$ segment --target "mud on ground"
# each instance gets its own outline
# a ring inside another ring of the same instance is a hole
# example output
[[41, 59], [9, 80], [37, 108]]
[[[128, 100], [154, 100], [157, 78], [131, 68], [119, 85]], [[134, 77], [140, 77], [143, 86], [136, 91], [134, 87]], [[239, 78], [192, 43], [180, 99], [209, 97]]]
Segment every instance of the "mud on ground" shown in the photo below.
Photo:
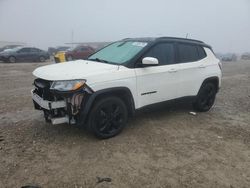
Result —
[[[6, 188], [20, 187], [26, 185], [38, 185], [42, 187], [70, 187], [74, 188], [85, 187], [149, 187], [246, 187], [250, 187], [250, 61], [223, 63], [223, 85], [217, 97], [216, 103], [213, 109], [206, 113], [199, 113], [195, 116], [188, 113], [192, 110], [189, 104], [176, 103], [165, 105], [138, 113], [134, 118], [130, 119], [129, 123], [120, 136], [107, 140], [98, 140], [79, 128], [66, 125], [58, 125], [54, 126], [45, 123], [41, 112], [34, 110], [30, 95], [31, 85], [34, 78], [31, 73], [35, 68], [42, 65], [42, 63], [28, 63], [8, 64], [0, 63], [0, 188]], [[99, 184], [97, 177], [104, 178], [111, 178], [111, 182], [104, 181]]]

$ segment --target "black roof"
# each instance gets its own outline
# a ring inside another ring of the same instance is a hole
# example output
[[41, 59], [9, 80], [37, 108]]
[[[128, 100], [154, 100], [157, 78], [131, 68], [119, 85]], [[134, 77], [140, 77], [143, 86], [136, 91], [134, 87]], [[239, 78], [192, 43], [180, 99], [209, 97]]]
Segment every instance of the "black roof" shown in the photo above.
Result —
[[156, 38], [156, 40], [171, 40], [182, 41], [186, 41], [184, 42], [188, 41], [191, 42], [204, 43], [203, 41], [192, 39], [184, 38], [170, 37], [158, 37], [160, 38]]
[[156, 40], [156, 38], [150, 37], [146, 37], [142, 38], [126, 38], [121, 41], [135, 41], [148, 42], [152, 42]]
[[202, 41], [198, 40], [185, 38], [171, 37], [155, 37], [157, 38], [151, 37], [146, 37], [144, 38], [126, 38], [122, 40], [125, 41], [132, 41], [149, 42], [155, 42], [166, 41], [179, 42], [190, 43], [197, 44], [211, 48], [210, 46], [206, 44]]

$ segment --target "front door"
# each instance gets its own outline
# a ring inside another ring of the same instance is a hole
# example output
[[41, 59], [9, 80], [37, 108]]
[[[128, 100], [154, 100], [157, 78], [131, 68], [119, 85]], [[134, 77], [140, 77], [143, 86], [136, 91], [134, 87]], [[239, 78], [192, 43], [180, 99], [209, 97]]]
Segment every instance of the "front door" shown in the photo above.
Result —
[[137, 91], [138, 99], [137, 103], [139, 108], [148, 105], [169, 100], [176, 98], [177, 91], [178, 91], [180, 76], [178, 72], [179, 69], [175, 59], [175, 43], [161, 43], [150, 48], [149, 51], [145, 53], [141, 59], [145, 57], [153, 57], [158, 59], [159, 64], [155, 66], [142, 67], [145, 66], [140, 63], [142, 62], [138, 62], [138, 66], [135, 70], [137, 79]]

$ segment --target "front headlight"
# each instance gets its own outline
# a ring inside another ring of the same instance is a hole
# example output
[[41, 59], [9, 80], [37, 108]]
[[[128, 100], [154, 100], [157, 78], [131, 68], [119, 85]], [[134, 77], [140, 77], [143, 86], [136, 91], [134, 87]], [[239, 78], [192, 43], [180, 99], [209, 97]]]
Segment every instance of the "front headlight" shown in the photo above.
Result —
[[67, 81], [54, 81], [51, 86], [50, 89], [52, 90], [63, 91], [61, 92], [73, 91], [77, 90], [84, 86], [86, 82], [86, 80], [71, 80]]

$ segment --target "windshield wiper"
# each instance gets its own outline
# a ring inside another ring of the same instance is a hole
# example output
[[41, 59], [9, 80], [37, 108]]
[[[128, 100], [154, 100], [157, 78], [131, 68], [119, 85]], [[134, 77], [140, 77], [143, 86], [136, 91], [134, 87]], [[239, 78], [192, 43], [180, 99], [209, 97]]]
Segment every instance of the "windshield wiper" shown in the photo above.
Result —
[[97, 62], [110, 63], [110, 62], [102, 59], [96, 58], [92, 59], [87, 59], [90, 60], [97, 61]]

